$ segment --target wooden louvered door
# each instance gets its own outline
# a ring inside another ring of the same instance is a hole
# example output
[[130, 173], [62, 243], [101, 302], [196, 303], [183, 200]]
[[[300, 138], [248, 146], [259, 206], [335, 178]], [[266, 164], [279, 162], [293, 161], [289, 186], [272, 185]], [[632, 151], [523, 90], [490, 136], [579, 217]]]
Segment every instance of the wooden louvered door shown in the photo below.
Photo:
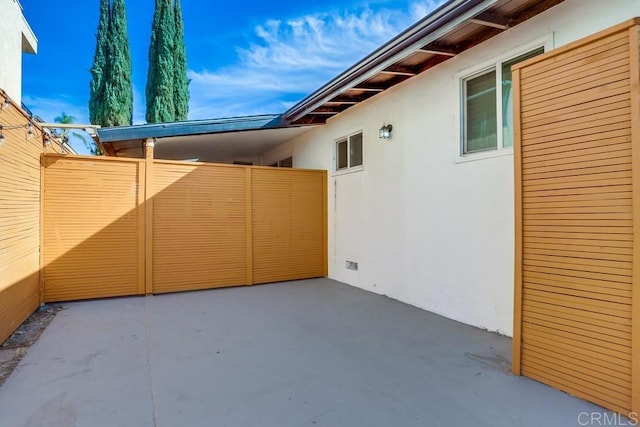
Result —
[[638, 352], [631, 337], [639, 332], [633, 329], [638, 263], [637, 243], [633, 236], [640, 225], [636, 221], [640, 186], [633, 186], [638, 180], [638, 27], [634, 20], [514, 67], [516, 198], [516, 283], [513, 373], [524, 375], [623, 414], [639, 409], [631, 394], [638, 391], [633, 379], [637, 376], [633, 361]]

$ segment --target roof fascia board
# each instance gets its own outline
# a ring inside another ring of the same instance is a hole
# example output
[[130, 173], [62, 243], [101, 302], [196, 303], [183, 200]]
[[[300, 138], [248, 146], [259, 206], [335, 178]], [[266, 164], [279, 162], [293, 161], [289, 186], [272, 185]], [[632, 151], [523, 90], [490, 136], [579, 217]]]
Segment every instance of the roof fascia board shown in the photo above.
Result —
[[127, 140], [136, 140], [150, 138], [159, 138], [231, 132], [266, 129], [275, 129], [283, 127], [300, 127], [297, 125], [288, 125], [282, 120], [282, 116], [278, 115], [270, 116], [259, 116], [247, 118], [243, 121], [231, 119], [222, 120], [215, 122], [210, 122], [202, 121], [193, 123], [185, 122], [145, 125], [125, 127], [105, 128], [97, 129], [97, 133], [99, 138], [102, 143], [109, 143]]
[[[328, 83], [326, 89], [317, 90], [317, 95], [312, 94], [293, 107], [283, 115], [290, 121], [295, 121], [307, 114], [338, 95], [380, 73], [380, 71], [394, 64], [420, 48], [436, 40], [462, 23], [487, 10], [500, 0], [487, 0], [473, 7], [466, 12], [448, 22], [441, 27], [403, 49], [360, 76], [356, 74], [381, 56], [387, 51], [396, 46], [389, 46], [383, 50], [379, 50], [356, 66], [351, 71], [347, 71], [348, 75], [340, 76], [333, 82]], [[440, 19], [452, 9], [461, 5], [468, 0], [461, 0], [450, 5], [451, 7], [431, 19], [424, 22], [420, 29], [429, 25]], [[323, 93], [327, 94], [310, 105], [311, 101]], [[418, 32], [418, 28], [410, 34], [412, 35]], [[349, 80], [354, 74], [356, 76], [353, 80]], [[402, 39], [393, 44], [401, 43]], [[349, 87], [345, 87], [348, 81]], [[408, 34], [406, 38], [411, 38]]]

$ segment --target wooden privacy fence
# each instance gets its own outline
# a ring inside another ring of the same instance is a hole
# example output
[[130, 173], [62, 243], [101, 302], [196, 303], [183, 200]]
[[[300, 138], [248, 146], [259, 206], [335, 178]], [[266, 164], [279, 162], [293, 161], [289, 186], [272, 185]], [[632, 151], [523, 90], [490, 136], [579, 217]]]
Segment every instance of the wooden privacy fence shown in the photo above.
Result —
[[515, 66], [513, 71], [516, 138], [515, 149], [516, 187], [516, 272], [513, 372], [527, 376], [621, 413], [640, 412], [640, 91], [639, 20], [634, 20]]
[[326, 171], [287, 169], [153, 160], [151, 149], [146, 159], [98, 158], [48, 155], [43, 158], [44, 187], [42, 261], [44, 302], [205, 289], [327, 276]]
[[[25, 318], [37, 308], [39, 299], [40, 185], [40, 156], [43, 150], [42, 138], [29, 137], [28, 130], [29, 117], [13, 102], [9, 108], [0, 108], [0, 122], [4, 127], [5, 144], [0, 147], [0, 340], [0, 344], [20, 325]], [[0, 100], [8, 99], [6, 93], [0, 90]], [[34, 130], [39, 133], [40, 129], [35, 126]]]
[[41, 125], [5, 92], [0, 88], [0, 99], [3, 103], [0, 113], [1, 134], [4, 138], [0, 147], [0, 344], [39, 306], [41, 294], [40, 260], [41, 236], [41, 202], [42, 180], [41, 155], [45, 152], [65, 152], [66, 149], [59, 138], [46, 134]]

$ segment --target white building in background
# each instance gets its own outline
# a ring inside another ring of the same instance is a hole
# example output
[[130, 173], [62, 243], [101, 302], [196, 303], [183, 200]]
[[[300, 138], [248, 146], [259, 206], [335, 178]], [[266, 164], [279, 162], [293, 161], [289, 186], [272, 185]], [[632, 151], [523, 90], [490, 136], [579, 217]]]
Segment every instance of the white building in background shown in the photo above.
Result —
[[33, 54], [37, 53], [37, 38], [26, 20], [23, 14], [22, 6], [18, 0], [0, 0], [0, 88], [4, 90], [15, 102], [20, 103], [22, 92], [22, 53], [28, 53]]

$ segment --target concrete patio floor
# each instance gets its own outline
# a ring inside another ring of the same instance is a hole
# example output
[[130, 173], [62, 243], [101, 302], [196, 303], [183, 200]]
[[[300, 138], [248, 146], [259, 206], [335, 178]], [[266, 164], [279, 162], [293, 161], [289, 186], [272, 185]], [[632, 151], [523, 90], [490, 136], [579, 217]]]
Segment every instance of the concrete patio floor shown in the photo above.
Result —
[[531, 380], [510, 375], [510, 339], [467, 326], [405, 304], [326, 279], [319, 279], [251, 287], [72, 303], [59, 314], [0, 389], [0, 426], [110, 427], [117, 426], [231, 426], [381, 426], [504, 426], [561, 427], [585, 425], [579, 413], [604, 410]]

